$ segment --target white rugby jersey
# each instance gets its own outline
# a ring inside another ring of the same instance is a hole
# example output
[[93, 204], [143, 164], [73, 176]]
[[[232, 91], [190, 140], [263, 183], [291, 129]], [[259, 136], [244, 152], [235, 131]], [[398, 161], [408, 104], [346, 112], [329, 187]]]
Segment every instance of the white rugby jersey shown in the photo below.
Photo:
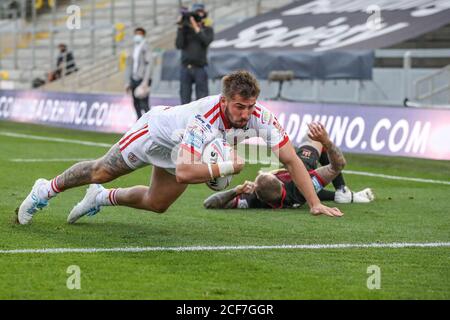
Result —
[[264, 139], [271, 148], [280, 148], [290, 140], [276, 118], [271, 112], [257, 102], [253, 112], [247, 124], [244, 128], [238, 129], [231, 128], [220, 108], [220, 99], [221, 95], [214, 96], [209, 96], [185, 105], [180, 105], [171, 107], [161, 106], [154, 107], [150, 110], [148, 120], [148, 129], [151, 139], [157, 144], [169, 149], [179, 146], [199, 156], [201, 155], [205, 145], [217, 137], [221, 137], [227, 140], [230, 145], [234, 145], [245, 139], [253, 137], [260, 137]]

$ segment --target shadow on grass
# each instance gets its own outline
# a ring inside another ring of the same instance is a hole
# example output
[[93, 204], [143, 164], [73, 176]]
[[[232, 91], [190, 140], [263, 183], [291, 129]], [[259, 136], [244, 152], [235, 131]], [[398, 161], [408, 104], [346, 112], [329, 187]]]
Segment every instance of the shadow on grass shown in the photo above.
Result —
[[[298, 228], [287, 230], [288, 225], [292, 223], [288, 216], [278, 213], [278, 219], [257, 213], [248, 214], [228, 213], [219, 211], [211, 213], [210, 218], [201, 215], [187, 216], [174, 215], [170, 217], [159, 216], [144, 218], [135, 217], [127, 221], [112, 221], [108, 219], [118, 219], [117, 216], [104, 218], [108, 221], [98, 219], [90, 221], [86, 219], [70, 225], [62, 221], [60, 223], [55, 221], [58, 217], [33, 222], [29, 225], [14, 225], [7, 231], [11, 233], [9, 248], [51, 248], [62, 247], [66, 248], [109, 247], [165, 246], [221, 245], [270, 244], [299, 241], [299, 234], [305, 235], [305, 232], [299, 232]], [[274, 226], [273, 219], [278, 220], [277, 230], [273, 230]], [[305, 226], [297, 226], [305, 231]], [[309, 241], [306, 236], [302, 241]]]

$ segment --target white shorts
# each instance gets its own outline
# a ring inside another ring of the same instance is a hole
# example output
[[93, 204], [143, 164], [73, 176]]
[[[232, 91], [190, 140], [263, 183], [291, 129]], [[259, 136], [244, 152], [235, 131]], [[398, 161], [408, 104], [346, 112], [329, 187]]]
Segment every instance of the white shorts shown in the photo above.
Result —
[[132, 169], [137, 169], [150, 164], [159, 167], [164, 168], [168, 172], [175, 175], [175, 164], [172, 160], [172, 150], [156, 144], [151, 138], [148, 127], [148, 120], [149, 116], [146, 112], [119, 141], [119, 145], [122, 156], [127, 165]]

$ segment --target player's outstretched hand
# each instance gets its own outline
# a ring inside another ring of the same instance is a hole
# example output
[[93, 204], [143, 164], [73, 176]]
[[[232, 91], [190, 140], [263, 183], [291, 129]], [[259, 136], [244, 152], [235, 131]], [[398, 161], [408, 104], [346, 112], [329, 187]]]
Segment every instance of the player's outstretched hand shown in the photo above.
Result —
[[336, 207], [332, 208], [326, 206], [322, 204], [318, 204], [320, 205], [315, 206], [310, 209], [310, 211], [313, 215], [317, 215], [324, 214], [331, 217], [339, 217], [343, 216], [344, 213], [343, 213], [337, 208]]
[[325, 128], [321, 123], [317, 122], [313, 122], [309, 124], [308, 125], [309, 131], [308, 133], [308, 137], [313, 140], [321, 143], [324, 145], [328, 144], [330, 140], [327, 132]]

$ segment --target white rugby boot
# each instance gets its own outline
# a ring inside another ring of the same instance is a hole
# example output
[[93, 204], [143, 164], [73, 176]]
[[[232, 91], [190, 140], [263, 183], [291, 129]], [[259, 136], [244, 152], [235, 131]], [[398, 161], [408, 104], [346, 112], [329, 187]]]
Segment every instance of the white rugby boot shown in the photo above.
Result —
[[375, 198], [373, 191], [369, 188], [364, 189], [358, 192], [354, 192], [350, 190], [347, 186], [335, 191], [335, 197], [334, 201], [338, 203], [368, 203], [374, 200]]
[[357, 192], [355, 192], [353, 196], [353, 202], [356, 203], [365, 203], [372, 202], [375, 198], [375, 196], [371, 188], [367, 188]]
[[86, 215], [88, 216], [92, 216], [96, 214], [100, 211], [101, 206], [98, 204], [96, 199], [98, 194], [102, 192], [105, 188], [99, 184], [91, 184], [88, 188], [85, 196], [79, 203], [74, 206], [69, 215], [67, 219], [68, 224], [74, 224], [77, 220]]
[[34, 215], [38, 209], [41, 210], [48, 205], [48, 200], [40, 197], [39, 192], [40, 188], [44, 188], [49, 181], [41, 178], [36, 180], [33, 186], [31, 191], [22, 203], [18, 209], [17, 214], [17, 218], [18, 222], [22, 225], [30, 223]]

